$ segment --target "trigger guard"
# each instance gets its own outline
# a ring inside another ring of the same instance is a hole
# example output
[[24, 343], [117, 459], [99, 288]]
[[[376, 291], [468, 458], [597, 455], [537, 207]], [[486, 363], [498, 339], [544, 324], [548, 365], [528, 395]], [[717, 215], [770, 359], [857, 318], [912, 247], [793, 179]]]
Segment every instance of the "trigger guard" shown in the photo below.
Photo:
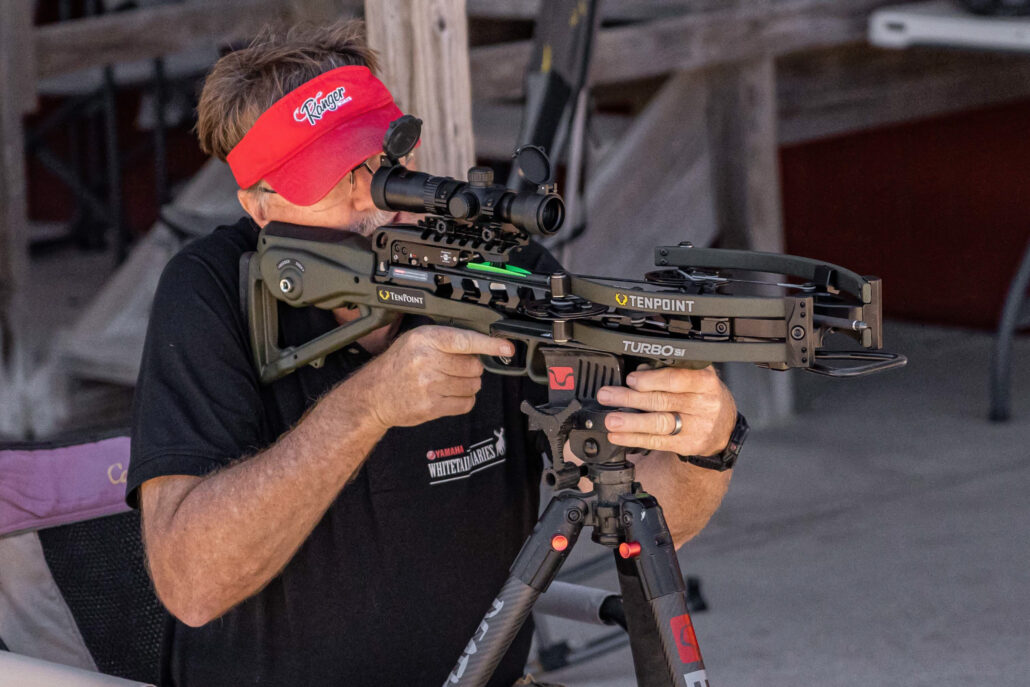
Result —
[[520, 376], [526, 374], [526, 370], [517, 366], [513, 366], [502, 361], [506, 360], [511, 361], [511, 358], [500, 358], [492, 356], [480, 355], [479, 358], [486, 370], [496, 374], [511, 376]]

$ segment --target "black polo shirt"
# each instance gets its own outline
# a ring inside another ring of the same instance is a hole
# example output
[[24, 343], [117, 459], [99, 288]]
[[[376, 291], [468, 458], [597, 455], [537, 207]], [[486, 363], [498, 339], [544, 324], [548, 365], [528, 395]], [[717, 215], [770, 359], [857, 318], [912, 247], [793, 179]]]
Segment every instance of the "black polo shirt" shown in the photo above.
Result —
[[[164, 686], [213, 687], [224, 685], [442, 685], [505, 578], [509, 567], [536, 520], [541, 466], [540, 442], [528, 433], [519, 405], [527, 395], [539, 396], [540, 390], [526, 380], [486, 374], [475, 407], [467, 416], [443, 418], [417, 427], [390, 429], [283, 571], [260, 592], [200, 629], [170, 620], [162, 660]], [[153, 306], [137, 389], [127, 499], [136, 506], [138, 485], [153, 477], [178, 474], [202, 475], [264, 449], [295, 424], [310, 405], [370, 358], [357, 344], [330, 355], [321, 369], [306, 367], [270, 385], [262, 386], [253, 367], [247, 327], [239, 305], [238, 266], [242, 253], [256, 249], [257, 227], [247, 218], [193, 242], [172, 259], [162, 275]], [[280, 329], [285, 345], [301, 344], [337, 325], [330, 311], [279, 304]], [[489, 684], [508, 687], [521, 675], [531, 639], [526, 626]], [[557, 264], [539, 247], [531, 246], [515, 262], [535, 271], [553, 271]]]

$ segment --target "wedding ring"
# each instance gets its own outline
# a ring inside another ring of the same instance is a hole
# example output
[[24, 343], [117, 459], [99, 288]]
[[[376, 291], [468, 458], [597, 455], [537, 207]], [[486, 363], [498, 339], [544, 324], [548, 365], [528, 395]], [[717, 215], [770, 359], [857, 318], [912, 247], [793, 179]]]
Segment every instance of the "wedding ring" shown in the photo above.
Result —
[[681, 416], [677, 413], [673, 413], [675, 420], [675, 424], [674, 429], [667, 436], [674, 436], [680, 433], [682, 429], [683, 425]]

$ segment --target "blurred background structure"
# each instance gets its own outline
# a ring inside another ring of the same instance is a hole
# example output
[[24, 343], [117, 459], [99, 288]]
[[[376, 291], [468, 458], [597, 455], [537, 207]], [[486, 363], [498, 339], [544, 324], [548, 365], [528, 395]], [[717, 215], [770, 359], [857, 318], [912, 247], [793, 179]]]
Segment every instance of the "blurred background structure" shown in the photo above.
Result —
[[[727, 366], [725, 373], [751, 423], [760, 428], [726, 506], [699, 541], [685, 550], [684, 570], [704, 572], [712, 613], [696, 620], [703, 645], [713, 649], [711, 676], [731, 676], [719, 684], [937, 684], [950, 674], [933, 668], [951, 641], [968, 649], [970, 641], [938, 616], [979, 612], [1003, 625], [1018, 624], [1030, 608], [1023, 564], [1030, 553], [1018, 525], [1026, 516], [1013, 485], [1025, 484], [1030, 398], [1026, 342], [1008, 336], [1027, 324], [1023, 304], [1030, 261], [1021, 268], [1030, 237], [1030, 17], [975, 15], [951, 0], [899, 4], [885, 0], [602, 0], [583, 107], [581, 137], [565, 145], [561, 189], [579, 197], [576, 220], [585, 230], [560, 251], [568, 268], [594, 274], [639, 274], [660, 242], [692, 241], [695, 244], [809, 255], [885, 279], [885, 315], [900, 326], [897, 344], [888, 329], [887, 347], [910, 355], [911, 368], [878, 380], [832, 387], [751, 366]], [[194, 106], [203, 76], [219, 55], [243, 43], [268, 21], [323, 21], [365, 15], [372, 43], [386, 55], [387, 81], [404, 107], [427, 120], [429, 172], [459, 175], [475, 160], [505, 174], [524, 113], [525, 75], [540, 56], [534, 51], [534, 22], [542, 0], [4, 0], [0, 2], [0, 439], [46, 439], [88, 429], [125, 427], [152, 294], [163, 264], [187, 240], [241, 215], [232, 178], [223, 163], [204, 159], [192, 137]], [[1023, 627], [1002, 629], [975, 649], [995, 654], [961, 663], [957, 681], [989, 678], [992, 684], [1023, 684], [1030, 638]], [[855, 604], [893, 606], [921, 628], [922, 648], [912, 663], [901, 640], [906, 618], [853, 615], [853, 636], [807, 605], [838, 593]], [[890, 622], [896, 640], [874, 648], [890, 658], [878, 669], [874, 658], [852, 658], [879, 640], [863, 622]], [[589, 680], [561, 673], [570, 684], [623, 684], [614, 658]], [[766, 618], [744, 631], [741, 626], [760, 613], [789, 614], [793, 609], [812, 621], [778, 628]], [[977, 475], [994, 469], [1008, 475], [1007, 492], [995, 502]], [[1007, 427], [989, 424], [991, 361], [1001, 355], [1007, 364], [995, 369], [994, 414], [1013, 418]], [[825, 572], [804, 578], [809, 590], [787, 590], [794, 568], [789, 563]], [[967, 1], [980, 10], [1019, 14], [1020, 2]], [[919, 551], [932, 551], [937, 569], [956, 564], [956, 575], [926, 573]], [[932, 585], [937, 592], [909, 607], [900, 598]], [[829, 625], [855, 648], [819, 640]], [[1006, 336], [993, 340], [1008, 295]], [[968, 517], [950, 516], [949, 504], [962, 501]], [[871, 532], [892, 535], [890, 553]], [[769, 539], [782, 535], [783, 547], [769, 553]], [[971, 602], [935, 605], [968, 594]], [[838, 553], [817, 561], [822, 546]], [[882, 510], [867, 506], [890, 495]], [[998, 582], [987, 591], [975, 578]]]
[[[560, 178], [582, 187], [584, 235], [562, 253], [570, 270], [632, 274], [649, 267], [651, 246], [669, 240], [805, 254], [885, 278], [888, 317], [982, 329], [995, 327], [1026, 239], [1021, 182], [1030, 164], [1021, 131], [1030, 96], [1030, 60], [1018, 53], [940, 46], [888, 51], [868, 44], [870, 15], [892, 4], [876, 0], [751, 0], [745, 1], [651, 0], [644, 2], [602, 2], [591, 67], [581, 169]], [[532, 59], [536, 0], [445, 2], [331, 0], [178, 2], [10, 1], [0, 7], [3, 145], [0, 307], [3, 389], [0, 433], [35, 438], [96, 421], [103, 414], [91, 407], [81, 420], [73, 415], [108, 398], [114, 424], [125, 407], [115, 387], [132, 387], [155, 273], [180, 241], [238, 213], [225, 169], [204, 161], [190, 133], [198, 83], [220, 52], [242, 43], [267, 21], [316, 21], [368, 12], [373, 43], [408, 45], [439, 12], [458, 12], [461, 21], [438, 27], [418, 49], [420, 61], [468, 66], [393, 77], [400, 97], [423, 117], [440, 102], [456, 103], [436, 113], [475, 135], [443, 172], [458, 173], [473, 157], [504, 172], [519, 129], [525, 73]], [[788, 418], [792, 405], [789, 377], [732, 365], [727, 377], [756, 401], [749, 410], [760, 426]], [[417, 99], [412, 87], [451, 75], [446, 98]], [[924, 4], [978, 22], [946, 0]], [[412, 57], [387, 47], [387, 69]], [[124, 277], [108, 280], [128, 258]]]

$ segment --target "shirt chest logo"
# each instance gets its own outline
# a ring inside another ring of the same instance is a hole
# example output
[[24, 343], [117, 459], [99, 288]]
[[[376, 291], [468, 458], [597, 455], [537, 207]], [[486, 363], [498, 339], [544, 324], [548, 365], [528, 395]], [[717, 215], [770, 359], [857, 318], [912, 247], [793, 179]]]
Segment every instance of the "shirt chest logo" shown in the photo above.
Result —
[[491, 436], [466, 447], [460, 444], [429, 450], [426, 455], [429, 480], [431, 485], [466, 479], [474, 473], [505, 463], [506, 456], [505, 429], [502, 427], [493, 431]]

